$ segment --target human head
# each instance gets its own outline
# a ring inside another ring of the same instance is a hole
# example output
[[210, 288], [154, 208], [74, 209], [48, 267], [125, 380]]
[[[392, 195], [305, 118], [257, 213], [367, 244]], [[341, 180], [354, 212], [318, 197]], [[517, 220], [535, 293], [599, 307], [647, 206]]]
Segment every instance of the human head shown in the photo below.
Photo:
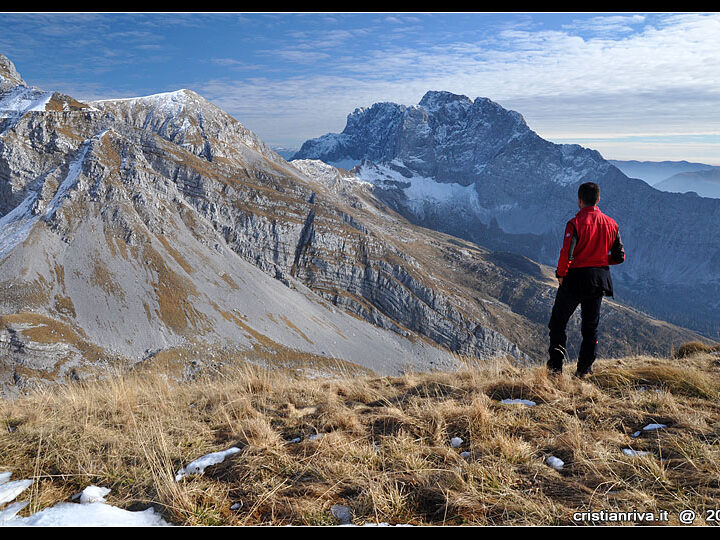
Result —
[[579, 186], [578, 193], [578, 204], [580, 208], [588, 206], [594, 206], [600, 201], [600, 188], [595, 182], [587, 182]]

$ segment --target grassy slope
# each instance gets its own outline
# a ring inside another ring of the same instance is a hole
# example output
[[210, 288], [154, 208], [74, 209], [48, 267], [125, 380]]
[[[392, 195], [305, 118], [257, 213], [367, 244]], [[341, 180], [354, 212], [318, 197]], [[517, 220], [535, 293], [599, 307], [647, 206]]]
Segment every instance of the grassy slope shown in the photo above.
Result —
[[[191, 382], [176, 382], [160, 373], [141, 373], [44, 389], [12, 401], [0, 401], [0, 470], [12, 470], [14, 479], [35, 477], [30, 506], [23, 514], [63, 501], [92, 483], [112, 488], [108, 502], [134, 511], [153, 505], [175, 524], [334, 524], [330, 506], [343, 503], [352, 509], [355, 523], [474, 524], [570, 524], [575, 510], [672, 511], [720, 507], [720, 361], [716, 353], [703, 351], [685, 358], [667, 360], [642, 357], [600, 361], [596, 374], [584, 382], [566, 376], [553, 382], [541, 368], [518, 368], [505, 361], [452, 373], [409, 374], [402, 377], [368, 377], [310, 380], [287, 372], [244, 369]], [[175, 471], [197, 457], [235, 445], [243, 450], [200, 475], [175, 483]], [[668, 428], [633, 439], [629, 435], [652, 421], [667, 424]], [[506, 396], [537, 400], [536, 408], [498, 403]], [[543, 463], [547, 455], [559, 456], [567, 465], [560, 473]], [[627, 447], [652, 452], [648, 457], [627, 457], [620, 450]], [[465, 441], [459, 449], [450, 448], [449, 440], [457, 435]], [[325, 435], [314, 442], [305, 438], [316, 431]], [[301, 435], [304, 442], [294, 444], [285, 442]], [[472, 452], [468, 459], [459, 456], [461, 451]]]

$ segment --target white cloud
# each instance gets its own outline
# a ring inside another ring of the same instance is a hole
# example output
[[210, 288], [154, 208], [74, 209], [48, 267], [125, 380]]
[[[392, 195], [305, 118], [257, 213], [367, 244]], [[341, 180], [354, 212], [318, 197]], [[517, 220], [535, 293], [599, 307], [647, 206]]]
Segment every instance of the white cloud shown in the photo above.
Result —
[[583, 30], [601, 34], [611, 34], [632, 32], [634, 30], [632, 26], [642, 23], [647, 19], [645, 15], [634, 14], [636, 15], [624, 15], [602, 16], [594, 17], [587, 19], [576, 20], [571, 24], [562, 27], [571, 30]]

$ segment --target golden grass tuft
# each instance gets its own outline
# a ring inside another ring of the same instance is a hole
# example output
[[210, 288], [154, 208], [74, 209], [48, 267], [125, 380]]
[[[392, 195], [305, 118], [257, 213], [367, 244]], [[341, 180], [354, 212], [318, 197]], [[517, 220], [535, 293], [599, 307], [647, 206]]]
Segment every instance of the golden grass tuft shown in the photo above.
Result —
[[720, 352], [720, 345], [716, 345], [712, 346], [698, 341], [691, 341], [681, 345], [675, 353], [673, 357], [680, 359], [690, 357], [702, 353]]
[[[720, 381], [713, 354], [700, 353], [688, 358], [667, 360], [643, 357], [599, 361], [595, 375], [581, 381], [568, 376], [551, 380], [541, 367], [516, 367], [504, 359], [455, 372], [409, 373], [399, 377], [348, 376], [310, 381], [289, 370], [236, 367], [180, 383], [161, 370], [149, 368], [92, 382], [79, 382], [39, 390], [14, 400], [0, 401], [0, 470], [12, 470], [14, 478], [36, 478], [28, 513], [64, 501], [91, 483], [111, 488], [109, 503], [135, 510], [154, 506], [172, 523], [189, 525], [336, 524], [329, 508], [336, 503], [350, 507], [355, 523], [570, 525], [575, 511], [650, 511], [713, 508], [720, 504], [720, 409], [717, 405]], [[201, 455], [235, 446], [242, 450], [204, 473], [175, 482], [176, 471]], [[666, 429], [629, 436], [650, 422], [667, 424]], [[533, 399], [536, 407], [501, 404], [503, 398]], [[565, 468], [558, 472], [544, 464], [550, 454], [564, 460]], [[651, 452], [647, 457], [625, 456], [623, 447]], [[464, 440], [457, 449], [449, 445], [453, 436]]]

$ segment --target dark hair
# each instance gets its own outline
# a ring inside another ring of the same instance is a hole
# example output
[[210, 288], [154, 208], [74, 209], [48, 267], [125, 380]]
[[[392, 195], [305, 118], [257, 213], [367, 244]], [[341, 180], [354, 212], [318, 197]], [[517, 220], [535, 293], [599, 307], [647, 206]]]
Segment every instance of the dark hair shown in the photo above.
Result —
[[600, 198], [600, 190], [599, 186], [595, 183], [591, 182], [581, 184], [578, 190], [578, 197], [582, 200], [583, 204], [591, 206], [596, 205]]

